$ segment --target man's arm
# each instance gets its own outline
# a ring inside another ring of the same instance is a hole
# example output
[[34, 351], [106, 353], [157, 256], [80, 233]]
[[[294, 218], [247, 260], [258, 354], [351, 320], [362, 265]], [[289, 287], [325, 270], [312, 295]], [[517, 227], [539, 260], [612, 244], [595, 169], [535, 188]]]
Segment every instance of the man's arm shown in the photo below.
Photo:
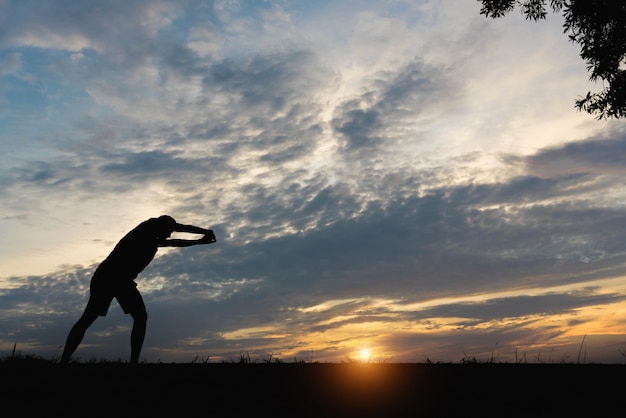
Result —
[[211, 241], [206, 240], [203, 236], [203, 238], [196, 240], [174, 239], [170, 239], [163, 241], [159, 244], [159, 247], [185, 247], [202, 244], [208, 244], [216, 241], [215, 240]]
[[203, 234], [204, 235], [209, 234], [213, 234], [213, 231], [195, 226], [191, 225], [186, 225], [177, 223], [173, 231], [180, 232], [199, 234]]
[[216, 242], [216, 238], [214, 234], [213, 230], [206, 229], [188, 225], [177, 224], [175, 231], [180, 232], [192, 233], [199, 234], [203, 234], [202, 238], [196, 240], [178, 239], [167, 239], [158, 244], [159, 247], [185, 247], [202, 244], [208, 244]]

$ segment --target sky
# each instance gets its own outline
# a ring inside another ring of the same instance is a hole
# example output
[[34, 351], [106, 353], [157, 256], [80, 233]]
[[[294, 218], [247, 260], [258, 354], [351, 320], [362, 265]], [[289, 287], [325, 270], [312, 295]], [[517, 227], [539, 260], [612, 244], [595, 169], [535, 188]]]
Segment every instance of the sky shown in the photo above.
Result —
[[[85, 308], [92, 273], [123, 235], [146, 219], [168, 213], [181, 223], [214, 229], [218, 242], [207, 246], [162, 249], [136, 280], [150, 315], [141, 362], [231, 361], [248, 355], [252, 360], [312, 361], [457, 362], [461, 361], [626, 363], [626, 127], [621, 119], [600, 120], [575, 108], [576, 99], [602, 86], [591, 83], [577, 46], [562, 33], [562, 16], [550, 14], [545, 21], [527, 22], [518, 10], [498, 21], [481, 16], [479, 0], [300, 1], [180, 0], [88, 1], [0, 0], [0, 354], [12, 351], [58, 359], [69, 330]], [[107, 314], [92, 325], [74, 356], [78, 359], [129, 359], [131, 319], [114, 300]]]

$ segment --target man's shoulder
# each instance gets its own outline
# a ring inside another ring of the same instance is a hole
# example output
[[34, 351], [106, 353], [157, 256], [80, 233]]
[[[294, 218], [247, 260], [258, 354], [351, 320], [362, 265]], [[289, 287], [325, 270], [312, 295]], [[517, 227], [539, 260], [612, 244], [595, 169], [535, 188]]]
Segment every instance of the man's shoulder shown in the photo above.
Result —
[[129, 237], [142, 236], [142, 235], [152, 233], [158, 225], [158, 218], [151, 218], [142, 222], [126, 234], [125, 238]]

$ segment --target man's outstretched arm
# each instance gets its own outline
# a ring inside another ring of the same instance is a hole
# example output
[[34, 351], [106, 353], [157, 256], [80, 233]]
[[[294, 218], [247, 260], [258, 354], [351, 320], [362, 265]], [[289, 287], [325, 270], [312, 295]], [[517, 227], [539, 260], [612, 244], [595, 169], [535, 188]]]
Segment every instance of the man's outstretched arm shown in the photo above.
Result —
[[203, 234], [204, 235], [209, 234], [213, 234], [213, 231], [195, 226], [191, 225], [186, 225], [177, 223], [173, 231], [180, 232], [199, 234]]
[[202, 244], [209, 244], [217, 241], [214, 239], [210, 241], [204, 238], [197, 240], [174, 239], [166, 240], [159, 244], [160, 247], [185, 247]]
[[196, 240], [178, 239], [167, 239], [163, 241], [158, 245], [161, 247], [185, 247], [202, 244], [208, 244], [216, 242], [216, 238], [214, 234], [213, 230], [206, 229], [193, 226], [189, 225], [185, 225], [177, 224], [175, 231], [180, 232], [192, 233], [199, 234], [203, 234], [202, 238]]

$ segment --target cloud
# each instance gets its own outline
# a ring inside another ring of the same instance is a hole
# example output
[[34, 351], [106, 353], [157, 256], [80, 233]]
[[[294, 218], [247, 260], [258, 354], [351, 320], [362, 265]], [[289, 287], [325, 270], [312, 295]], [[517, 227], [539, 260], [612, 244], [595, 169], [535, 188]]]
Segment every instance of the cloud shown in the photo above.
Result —
[[165, 177], [175, 176], [177, 171], [190, 171], [192, 172], [201, 168], [195, 165], [193, 161], [188, 159], [176, 158], [175, 154], [168, 154], [158, 151], [143, 152], [122, 156], [123, 160], [118, 163], [108, 163], [99, 168], [103, 174], [120, 174], [124, 176], [128, 175], [130, 176], [140, 174], [148, 178], [155, 174]]
[[209, 95], [217, 93], [227, 93], [247, 109], [252, 108], [258, 112], [270, 112], [270, 115], [277, 112], [291, 110], [285, 106], [306, 103], [308, 98], [315, 95], [315, 89], [323, 86], [333, 74], [319, 64], [317, 55], [308, 50], [288, 50], [284, 52], [265, 54], [256, 54], [245, 60], [224, 60], [211, 66], [209, 73], [203, 79], [205, 92]]
[[557, 293], [553, 292], [537, 295], [527, 295], [490, 299], [477, 302], [471, 302], [442, 304], [433, 308], [417, 311], [410, 315], [417, 319], [448, 318], [460, 318], [459, 325], [466, 326], [474, 326], [496, 320], [503, 320], [507, 318], [525, 318], [533, 316], [549, 316], [573, 313], [575, 310], [590, 306], [616, 303], [624, 300], [624, 295], [615, 293], [611, 294], [596, 294], [597, 288], [592, 287], [572, 292]]
[[449, 111], [454, 105], [455, 88], [458, 88], [449, 69], [427, 65], [419, 61], [410, 63], [396, 71], [377, 73], [371, 89], [362, 94], [357, 98], [351, 99], [337, 106], [331, 124], [335, 131], [346, 139], [345, 148], [351, 150], [366, 147], [383, 147], [390, 146], [387, 142], [404, 138], [404, 136], [414, 134], [415, 120], [421, 118], [424, 113], [430, 117]]
[[[99, 1], [80, 4], [71, 1], [37, 4], [38, 13], [28, 13], [33, 7], [33, 1], [7, 2], [3, 7], [9, 19], [19, 19], [20, 25], [7, 25], [0, 40], [4, 44], [14, 44], [25, 46], [66, 50], [75, 52], [91, 48], [101, 53], [109, 53], [120, 58], [120, 62], [128, 62], [139, 56], [143, 56], [142, 51], [149, 50], [158, 29], [170, 24], [180, 13], [176, 7], [163, 1], [154, 2], [144, 1], [114, 5]], [[124, 39], [132, 39], [132, 42], [123, 42]], [[116, 31], [111, 31], [110, 27], [115, 27]]]
[[[536, 275], [542, 275], [543, 286], [559, 285], [566, 271], [574, 272], [585, 264], [617, 269], [621, 257], [619, 225], [624, 222], [623, 213], [607, 208], [573, 207], [568, 203], [534, 203], [561, 196], [559, 181], [546, 182], [531, 178], [525, 181], [515, 178], [510, 183], [483, 185], [477, 189], [466, 186], [434, 190], [422, 196], [404, 196], [400, 190], [393, 201], [363, 201], [346, 186], [327, 187], [303, 202], [297, 198], [303, 192], [293, 188], [294, 199], [277, 199], [264, 188], [248, 190], [251, 200], [259, 203], [258, 209], [238, 215], [246, 217], [248, 225], [259, 225], [258, 229], [249, 227], [237, 233], [260, 237], [244, 244], [236, 241], [220, 253], [220, 259], [240, 260], [240, 273], [243, 277], [263, 279], [267, 283], [308, 294], [324, 294], [348, 297], [363, 292], [397, 297], [402, 294], [429, 298], [452, 286], [460, 292], [503, 289], [509, 286], [536, 286]], [[295, 231], [290, 234], [266, 235], [278, 225]], [[585, 281], [594, 278], [581, 272], [578, 280]], [[206, 265], [219, 265], [220, 261], [207, 259]]]
[[624, 161], [626, 157], [626, 135], [622, 129], [617, 129], [612, 132], [599, 137], [598, 136], [579, 141], [570, 142], [564, 145], [547, 148], [542, 150], [536, 154], [523, 158], [518, 159], [528, 171], [542, 177], [552, 178], [583, 174], [597, 176], [607, 175], [618, 176], [624, 173]]

